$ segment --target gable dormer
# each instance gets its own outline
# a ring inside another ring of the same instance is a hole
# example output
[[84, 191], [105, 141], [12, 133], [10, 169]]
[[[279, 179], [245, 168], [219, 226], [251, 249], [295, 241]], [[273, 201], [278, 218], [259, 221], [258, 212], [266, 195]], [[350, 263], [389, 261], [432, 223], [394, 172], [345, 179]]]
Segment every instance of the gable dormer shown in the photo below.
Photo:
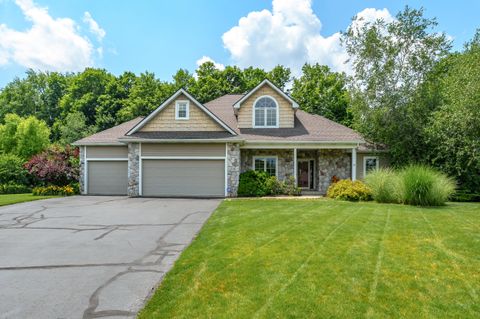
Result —
[[293, 128], [295, 111], [298, 107], [297, 103], [268, 80], [265, 80], [247, 94], [234, 105], [237, 115], [239, 128]]
[[188, 93], [185, 90], [181, 89], [175, 93], [161, 105], [134, 127], [134, 128], [126, 134], [130, 135], [136, 132], [164, 132], [187, 131], [192, 132], [196, 131], [223, 132], [227, 131], [236, 136], [236, 133], [205, 107]]

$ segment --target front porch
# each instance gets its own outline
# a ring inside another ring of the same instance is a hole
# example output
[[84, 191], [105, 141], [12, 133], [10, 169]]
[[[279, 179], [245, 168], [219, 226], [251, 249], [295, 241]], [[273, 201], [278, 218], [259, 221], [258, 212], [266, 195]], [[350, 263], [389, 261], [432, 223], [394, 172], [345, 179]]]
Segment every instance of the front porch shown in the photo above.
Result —
[[304, 148], [276, 149], [242, 148], [240, 151], [240, 171], [243, 172], [254, 169], [266, 171], [280, 180], [285, 180], [292, 177], [296, 180], [297, 185], [302, 189], [302, 193], [314, 195], [325, 194], [334, 176], [340, 179], [356, 179], [356, 148], [335, 148], [323, 149]]

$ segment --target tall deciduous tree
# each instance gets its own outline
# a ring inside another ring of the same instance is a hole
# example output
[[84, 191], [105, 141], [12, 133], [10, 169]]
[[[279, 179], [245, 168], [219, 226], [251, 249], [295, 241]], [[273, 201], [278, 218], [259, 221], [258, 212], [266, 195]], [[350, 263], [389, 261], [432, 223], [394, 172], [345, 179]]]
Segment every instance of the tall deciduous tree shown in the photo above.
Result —
[[426, 130], [429, 144], [432, 150], [429, 154], [429, 158], [432, 164], [441, 168], [451, 175], [456, 177], [461, 187], [471, 192], [480, 193], [480, 29], [471, 42], [467, 44], [465, 51], [460, 54], [454, 54], [448, 60], [448, 67], [446, 76], [441, 82], [440, 90], [442, 97], [441, 106], [434, 114]]
[[302, 68], [302, 75], [298, 78], [294, 79], [291, 95], [299, 104], [301, 108], [307, 112], [324, 116], [334, 121], [350, 126], [352, 119], [348, 109], [349, 103], [349, 97], [346, 85], [346, 76], [342, 73], [332, 72], [328, 66], [321, 65], [317, 63], [312, 65], [306, 63]]
[[411, 117], [417, 116], [410, 107], [415, 107], [415, 97], [420, 86], [425, 80], [439, 60], [445, 56], [450, 48], [450, 43], [445, 34], [434, 31], [437, 24], [436, 20], [425, 18], [423, 9], [417, 10], [406, 7], [403, 11], [399, 12], [391, 23], [381, 19], [371, 22], [354, 23], [343, 35], [343, 42], [350, 57], [354, 72], [351, 84], [352, 108], [354, 116], [354, 126], [370, 139], [388, 144], [390, 148], [393, 164], [403, 164], [407, 161], [418, 160], [418, 153], [411, 153], [412, 144], [419, 144], [413, 149], [418, 150], [426, 143], [422, 140], [415, 140], [420, 136], [428, 117], [420, 121], [411, 122]]
[[22, 118], [14, 114], [8, 114], [5, 118], [5, 124], [0, 125], [0, 150], [4, 153], [12, 153], [27, 159], [31, 156], [43, 150], [48, 146], [50, 142], [49, 138], [50, 130], [44, 121], [39, 120], [33, 116]]

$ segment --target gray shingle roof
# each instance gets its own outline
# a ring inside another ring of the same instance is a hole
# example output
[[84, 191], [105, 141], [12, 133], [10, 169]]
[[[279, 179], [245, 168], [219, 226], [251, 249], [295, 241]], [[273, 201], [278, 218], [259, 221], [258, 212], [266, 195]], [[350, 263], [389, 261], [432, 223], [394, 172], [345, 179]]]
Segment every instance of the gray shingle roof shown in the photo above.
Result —
[[346, 142], [355, 143], [364, 141], [359, 133], [347, 127], [318, 115], [310, 114], [301, 110], [297, 110], [295, 114], [295, 124], [294, 128], [276, 128], [258, 129], [260, 128], [239, 129], [234, 111], [233, 105], [245, 95], [240, 94], [227, 94], [204, 104], [205, 107], [229, 127], [239, 135], [235, 136], [227, 132], [137, 132], [130, 136], [124, 135], [144, 118], [140, 117], [82, 139], [76, 142], [77, 145], [100, 144], [122, 144], [119, 140], [126, 141], [132, 139], [231, 139], [250, 141], [301, 142]]
[[364, 141], [359, 133], [345, 126], [330, 120], [322, 116], [310, 114], [301, 110], [296, 111], [294, 128], [272, 128], [262, 129], [264, 128], [239, 129], [233, 107], [234, 104], [244, 96], [237, 94], [228, 94], [206, 103], [205, 105], [209, 110], [220, 118], [230, 127], [238, 133], [240, 137], [246, 140], [269, 141], [317, 141], [321, 142], [330, 141], [347, 142], [356, 141]]
[[97, 133], [81, 139], [73, 143], [77, 145], [102, 144], [123, 145], [120, 141], [119, 143], [118, 138], [123, 137], [127, 132], [141, 121], [144, 117], [138, 117], [134, 119], [123, 123], [106, 130]]

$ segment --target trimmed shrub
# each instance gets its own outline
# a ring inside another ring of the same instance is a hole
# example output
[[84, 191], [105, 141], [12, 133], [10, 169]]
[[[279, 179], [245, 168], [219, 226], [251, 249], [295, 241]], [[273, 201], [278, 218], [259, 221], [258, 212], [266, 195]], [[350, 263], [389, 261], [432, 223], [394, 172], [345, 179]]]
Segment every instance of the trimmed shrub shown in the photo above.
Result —
[[267, 193], [267, 195], [280, 195], [284, 193], [285, 189], [285, 184], [277, 179], [275, 176], [270, 176], [266, 181], [265, 185], [265, 189]]
[[70, 196], [75, 194], [75, 191], [73, 187], [69, 185], [65, 186], [61, 186], [51, 185], [49, 186], [45, 186], [35, 187], [32, 192], [34, 196], [46, 196], [50, 195], [63, 196]]
[[0, 157], [0, 184], [10, 184], [10, 183], [23, 185], [27, 183], [27, 179], [28, 171], [23, 167], [24, 162], [21, 157], [11, 154], [2, 154]]
[[372, 193], [369, 187], [360, 181], [353, 181], [349, 179], [341, 180], [335, 183], [332, 183], [328, 189], [327, 193], [327, 197], [335, 199], [353, 201], [368, 201], [372, 199]]
[[19, 184], [11, 183], [7, 183], [9, 184], [0, 184], [0, 194], [18, 194], [31, 193], [32, 189], [27, 186]]
[[284, 195], [295, 196], [299, 196], [301, 193], [301, 188], [297, 186], [297, 184], [294, 177], [292, 176], [288, 177], [283, 183], [283, 193]]
[[403, 169], [400, 173], [403, 186], [403, 202], [407, 204], [421, 206], [440, 206], [444, 204], [455, 191], [455, 185], [454, 181], [445, 175], [427, 166], [421, 165], [412, 165]]
[[238, 190], [238, 196], [255, 196], [255, 197], [268, 195], [272, 193], [267, 187], [267, 181], [271, 178], [266, 172], [260, 171], [250, 170], [240, 174]]
[[384, 169], [380, 169], [369, 172], [365, 179], [365, 182], [372, 191], [372, 196], [375, 201], [382, 203], [401, 203], [403, 194], [402, 185], [401, 179], [398, 173], [391, 169], [385, 168]]
[[294, 177], [292, 175], [284, 181], [280, 181], [274, 176], [270, 176], [266, 173], [262, 171], [257, 171], [251, 170], [240, 174], [240, 178], [238, 192], [238, 196], [246, 196], [244, 197], [252, 196], [257, 197], [271, 195], [286, 195], [295, 196], [300, 195], [301, 189], [296, 185]]

